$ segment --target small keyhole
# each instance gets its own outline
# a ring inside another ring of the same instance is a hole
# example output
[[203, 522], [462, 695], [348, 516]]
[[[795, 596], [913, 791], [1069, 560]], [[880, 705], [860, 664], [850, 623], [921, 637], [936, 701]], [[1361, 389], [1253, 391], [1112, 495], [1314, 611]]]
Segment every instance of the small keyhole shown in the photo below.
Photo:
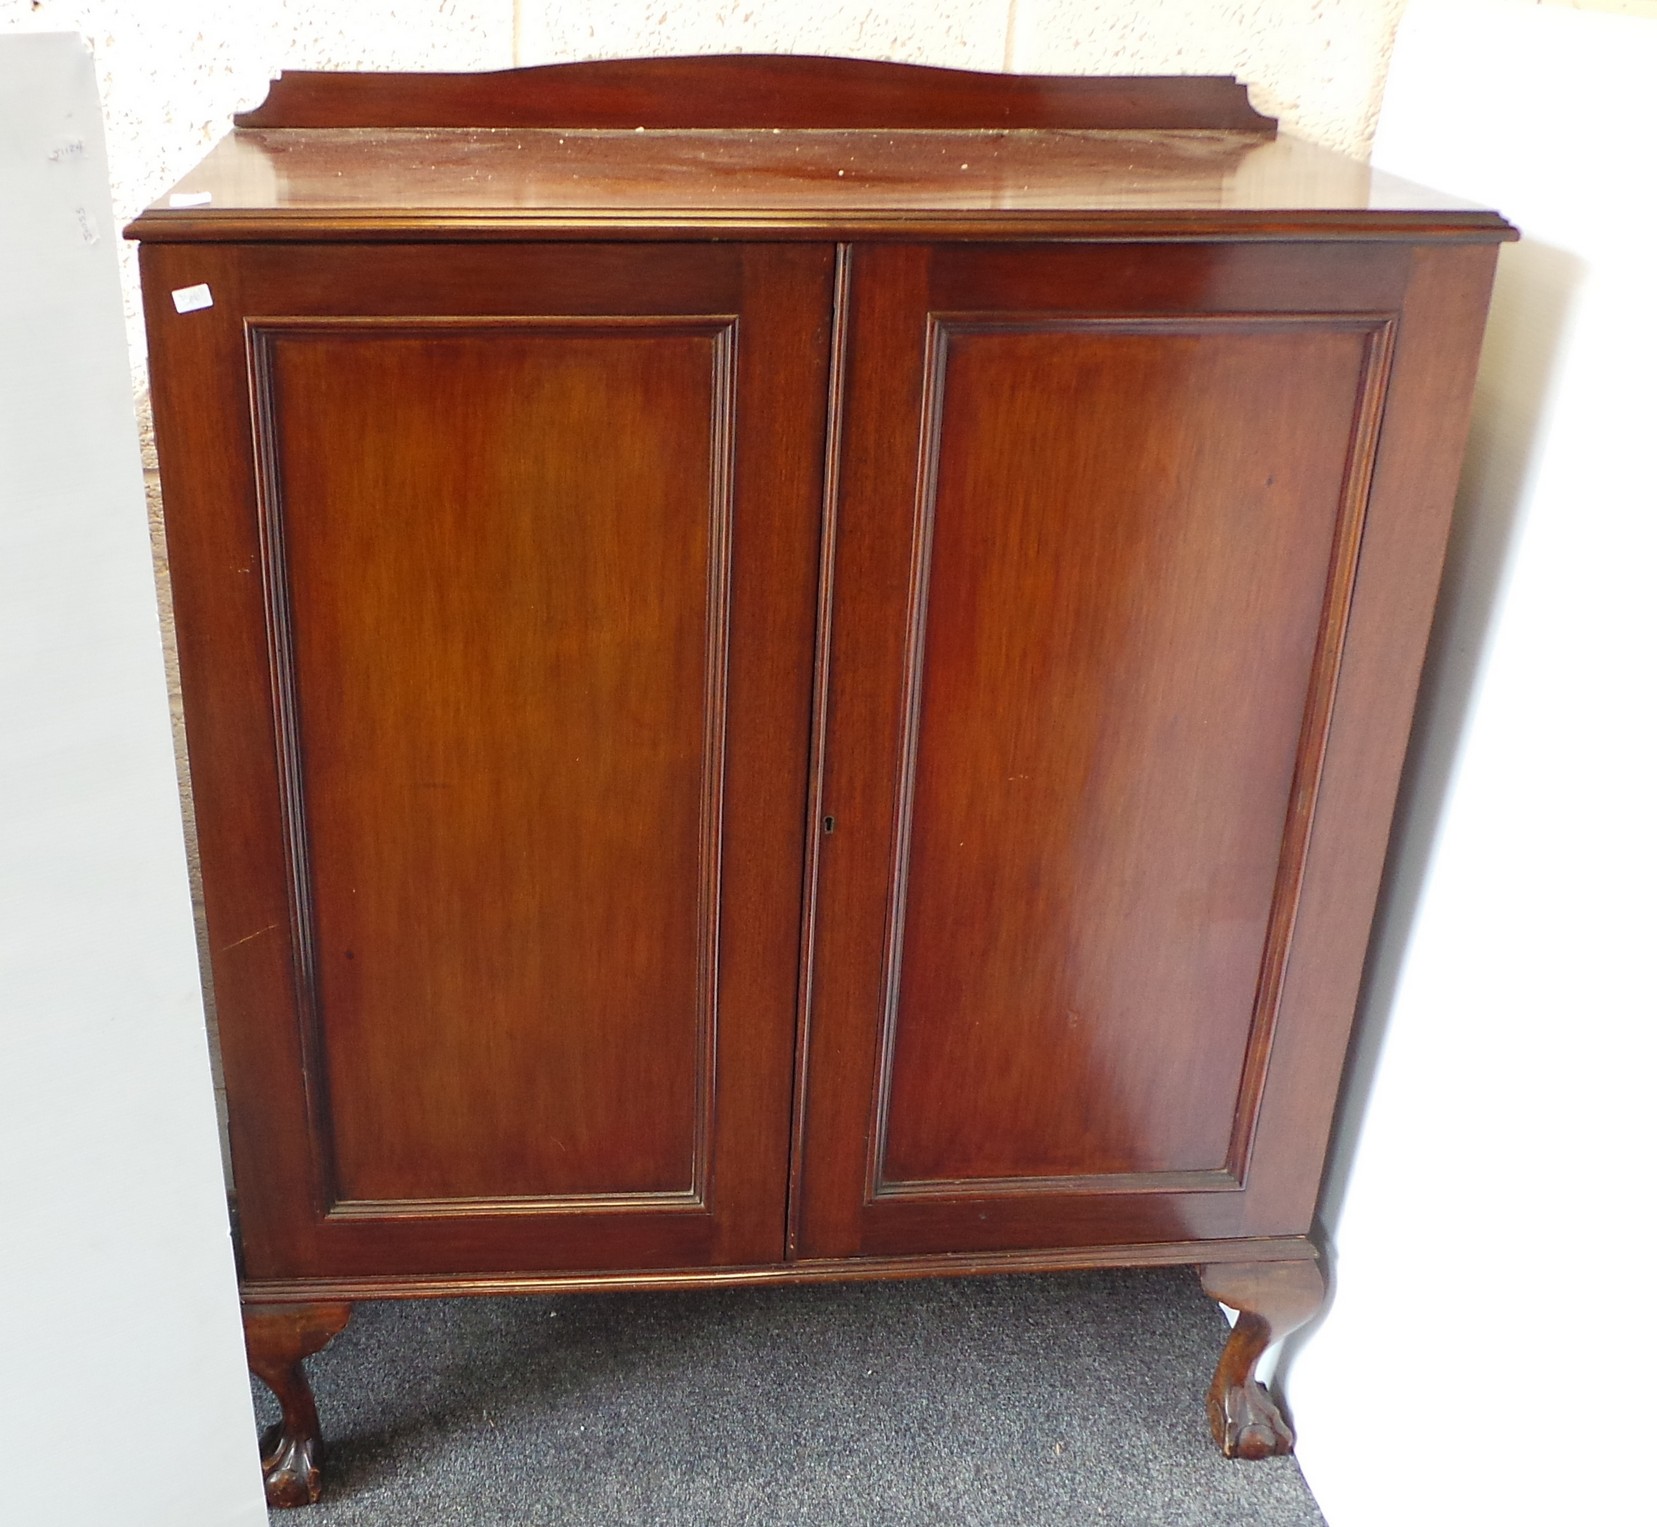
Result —
[[832, 834], [835, 829], [835, 818], [831, 815], [826, 815], [823, 819], [823, 830], [825, 834]]

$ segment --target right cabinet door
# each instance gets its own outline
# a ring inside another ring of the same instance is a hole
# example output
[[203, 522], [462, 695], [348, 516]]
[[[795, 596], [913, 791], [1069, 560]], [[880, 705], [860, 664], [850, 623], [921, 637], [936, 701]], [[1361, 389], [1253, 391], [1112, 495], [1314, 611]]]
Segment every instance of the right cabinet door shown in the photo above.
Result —
[[[1296, 1041], [1279, 1022], [1287, 966], [1301, 956], [1296, 925], [1411, 255], [1397, 246], [1183, 244], [1154, 247], [882, 247], [854, 252], [842, 334], [844, 387], [822, 761], [812, 983], [792, 1245], [802, 1257], [1079, 1246], [1303, 1232], [1349, 1010], [1297, 1016], [1336, 1035]], [[1269, 1071], [1277, 1072], [1274, 1153], [1311, 1120], [1293, 1190], [1250, 1191]], [[1366, 921], [1380, 854], [1372, 831], [1355, 885], [1330, 883]], [[1285, 1044], [1319, 1050], [1316, 1067], [1284, 1059]]]

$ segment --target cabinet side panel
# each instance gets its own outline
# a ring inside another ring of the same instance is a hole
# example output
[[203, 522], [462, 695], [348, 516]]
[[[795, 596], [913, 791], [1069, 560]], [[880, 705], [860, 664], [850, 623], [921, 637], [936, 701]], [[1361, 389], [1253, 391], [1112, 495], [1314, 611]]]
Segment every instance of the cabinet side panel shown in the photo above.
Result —
[[1221, 317], [1159, 320], [935, 321], [930, 448], [923, 448], [921, 561], [914, 602], [908, 835], [894, 879], [888, 1060], [881, 1076], [884, 1150], [875, 1194], [991, 1188], [1054, 1191], [1058, 1179], [1204, 1173], [1225, 1179], [1278, 890], [1285, 832], [1333, 561], [1358, 528], [1360, 503], [1347, 503], [1374, 325], [1367, 322]]
[[1354, 594], [1306, 863], [1295, 941], [1287, 966], [1270, 1066], [1264, 1079], [1252, 1156], [1245, 1233], [1300, 1233], [1311, 1224], [1376, 902], [1466, 441], [1480, 346], [1498, 250], [1477, 247], [1412, 249]]
[[730, 327], [644, 320], [490, 325], [375, 320], [253, 327], [273, 623], [288, 730], [290, 845], [315, 1036], [313, 1117], [336, 1201], [701, 1196], [706, 1182], [721, 768], [728, 489]]

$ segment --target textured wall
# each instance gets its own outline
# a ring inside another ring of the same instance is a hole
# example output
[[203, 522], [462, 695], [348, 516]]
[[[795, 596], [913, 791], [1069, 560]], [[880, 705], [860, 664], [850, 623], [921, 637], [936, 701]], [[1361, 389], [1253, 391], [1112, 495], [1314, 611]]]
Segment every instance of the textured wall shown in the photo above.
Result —
[[1100, 4], [1093, 0], [1013, 0], [1009, 67], [1025, 72], [1234, 73], [1249, 85], [1256, 106], [1280, 118], [1286, 129], [1347, 153], [1367, 156], [1384, 83], [1386, 63], [1404, 0], [1164, 0], [1160, 3]]
[[884, 0], [880, 3], [769, 4], [740, 0], [584, 0], [575, 4], [521, 0], [520, 52], [524, 63], [540, 63], [569, 58], [732, 52], [764, 52], [841, 54], [983, 70], [1003, 69], [1009, 34], [1009, 0], [938, 0], [923, 6], [911, 0]]

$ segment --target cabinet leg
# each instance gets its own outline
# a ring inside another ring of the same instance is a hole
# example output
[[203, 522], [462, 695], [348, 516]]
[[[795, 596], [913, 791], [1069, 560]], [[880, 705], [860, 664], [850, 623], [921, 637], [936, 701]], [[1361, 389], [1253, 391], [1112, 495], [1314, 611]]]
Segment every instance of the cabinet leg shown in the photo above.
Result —
[[320, 1498], [323, 1446], [314, 1398], [301, 1360], [323, 1349], [347, 1324], [353, 1307], [347, 1302], [300, 1305], [243, 1305], [243, 1323], [250, 1370], [272, 1390], [281, 1407], [282, 1419], [261, 1437], [261, 1457], [268, 1506], [291, 1507], [313, 1504]]
[[1268, 1347], [1311, 1319], [1323, 1302], [1326, 1284], [1315, 1259], [1276, 1262], [1212, 1264], [1198, 1268], [1204, 1290], [1211, 1298], [1237, 1309], [1240, 1315], [1219, 1361], [1206, 1403], [1213, 1438], [1227, 1457], [1258, 1459], [1293, 1452], [1294, 1434], [1255, 1376], [1256, 1364]]

